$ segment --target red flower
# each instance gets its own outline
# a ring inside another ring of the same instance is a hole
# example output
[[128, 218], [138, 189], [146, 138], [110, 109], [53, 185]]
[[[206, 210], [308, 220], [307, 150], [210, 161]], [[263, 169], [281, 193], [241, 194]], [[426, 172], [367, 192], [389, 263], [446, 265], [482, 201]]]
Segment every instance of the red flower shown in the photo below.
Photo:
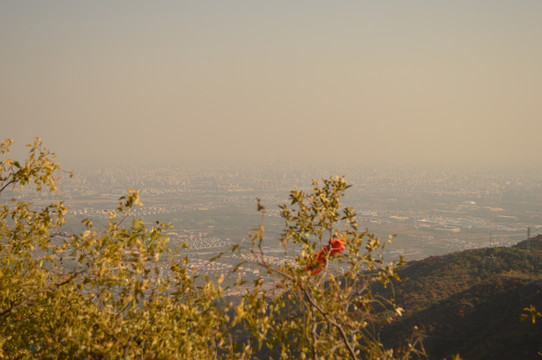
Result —
[[334, 255], [342, 253], [345, 249], [346, 239], [335, 239], [331, 238], [329, 242], [329, 246], [331, 247], [331, 251], [330, 256], [334, 256]]
[[336, 239], [330, 238], [329, 244], [323, 247], [315, 253], [310, 256], [309, 263], [305, 269], [312, 272], [313, 276], [319, 274], [325, 267], [327, 263], [327, 258], [342, 253], [345, 249], [346, 239]]

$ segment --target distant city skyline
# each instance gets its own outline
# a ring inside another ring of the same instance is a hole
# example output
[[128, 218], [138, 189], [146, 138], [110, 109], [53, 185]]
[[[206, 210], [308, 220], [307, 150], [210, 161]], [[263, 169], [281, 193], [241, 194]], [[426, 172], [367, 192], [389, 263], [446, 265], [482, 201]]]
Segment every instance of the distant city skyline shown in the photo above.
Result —
[[[209, 248], [223, 248], [228, 254], [231, 244], [247, 239], [247, 232], [262, 220], [256, 209], [257, 197], [266, 208], [266, 232], [269, 246], [274, 247], [284, 225], [278, 205], [288, 201], [289, 190], [297, 189], [310, 192], [311, 180], [326, 176], [320, 168], [279, 166], [272, 168], [258, 167], [244, 168], [227, 166], [211, 168], [138, 167], [118, 166], [97, 171], [80, 169], [71, 179], [66, 175], [59, 183], [60, 193], [45, 193], [38, 195], [28, 187], [24, 189], [16, 186], [8, 189], [7, 198], [13, 197], [39, 205], [62, 200], [69, 209], [66, 218], [65, 232], [76, 233], [82, 229], [81, 221], [88, 216], [98, 227], [104, 226], [109, 215], [107, 211], [116, 207], [118, 198], [126, 194], [129, 188], [139, 189], [144, 206], [133, 209], [132, 215], [143, 218], [150, 226], [157, 220], [171, 222], [174, 228], [170, 233], [175, 239], [182, 239], [190, 244], [190, 256], [209, 255]], [[390, 234], [396, 234], [393, 245], [387, 248], [388, 255], [401, 254], [419, 258], [482, 246], [510, 246], [526, 238], [529, 228], [533, 234], [540, 234], [542, 227], [542, 212], [539, 205], [542, 200], [542, 169], [532, 173], [518, 171], [492, 172], [474, 169], [460, 171], [435, 169], [423, 170], [404, 169], [400, 170], [351, 169], [344, 174], [351, 187], [340, 202], [356, 210], [360, 228], [366, 228], [385, 239]]]
[[542, 2], [531, 0], [507, 1], [443, 1], [414, 0], [381, 2], [265, 1], [146, 2], [139, 0], [127, 2], [81, 1], [1, 1], [0, 6], [0, 138], [15, 137], [18, 149], [38, 135], [65, 163], [170, 163], [222, 161], [264, 161], [386, 163], [410, 165], [430, 164], [482, 166], [542, 166]]

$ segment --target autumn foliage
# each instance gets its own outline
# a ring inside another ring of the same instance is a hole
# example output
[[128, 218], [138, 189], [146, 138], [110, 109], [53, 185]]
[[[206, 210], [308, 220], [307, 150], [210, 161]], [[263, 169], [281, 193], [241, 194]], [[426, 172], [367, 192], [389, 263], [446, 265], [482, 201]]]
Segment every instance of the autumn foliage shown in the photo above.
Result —
[[278, 267], [268, 263], [263, 247], [264, 242], [278, 240], [265, 238], [265, 207], [258, 203], [263, 222], [252, 231], [252, 245], [247, 248], [236, 246], [231, 251], [250, 255], [251, 266], [261, 267], [263, 275], [248, 286], [241, 277], [236, 284], [241, 294], [235, 303], [226, 298], [221, 279], [196, 279], [187, 267], [188, 257], [175, 256], [166, 232], [170, 225], [159, 222], [150, 227], [131, 215], [131, 208], [142, 205], [138, 190], [130, 190], [108, 214], [108, 223], [97, 228], [90, 219], [84, 220], [84, 230], [79, 234], [62, 234], [67, 209], [61, 201], [36, 210], [31, 203], [4, 198], [6, 188], [34, 186], [36, 191], [56, 191], [60, 170], [53, 154], [37, 140], [29, 146], [29, 155], [23, 163], [7, 158], [12, 139], [0, 143], [0, 194], [3, 203], [0, 209], [0, 358], [10, 359], [63, 358], [90, 359], [247, 359], [257, 357], [331, 359], [385, 359], [424, 356], [419, 338], [413, 338], [409, 346], [402, 349], [385, 349], [373, 329], [374, 308], [385, 309], [384, 319], [392, 319], [403, 312], [391, 299], [375, 296], [371, 291], [372, 283], [386, 284], [397, 278], [396, 263], [384, 263], [378, 251], [386, 243], [366, 230], [359, 230], [354, 209], [343, 207], [340, 200], [349, 185], [342, 177], [324, 179], [322, 185], [315, 181], [311, 192], [291, 191], [289, 203], [280, 206], [285, 227], [278, 242], [286, 254], [295, 247], [295, 259]]
[[330, 238], [329, 244], [323, 247], [319, 250], [310, 256], [309, 263], [306, 267], [306, 270], [310, 271], [314, 275], [318, 275], [325, 267], [329, 258], [341, 253], [345, 250], [346, 239], [336, 239]]

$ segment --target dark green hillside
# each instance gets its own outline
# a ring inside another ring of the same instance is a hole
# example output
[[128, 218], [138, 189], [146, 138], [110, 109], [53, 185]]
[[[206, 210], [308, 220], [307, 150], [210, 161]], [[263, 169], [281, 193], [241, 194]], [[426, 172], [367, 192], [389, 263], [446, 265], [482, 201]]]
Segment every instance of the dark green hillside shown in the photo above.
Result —
[[[396, 302], [408, 311], [398, 322], [382, 327], [382, 341], [396, 347], [399, 343], [398, 339], [406, 337], [415, 325], [424, 330], [426, 347], [430, 358], [440, 359], [447, 358], [458, 353], [465, 359], [540, 359], [537, 354], [542, 348], [542, 321], [534, 325], [530, 322], [520, 322], [520, 316], [524, 308], [532, 304], [542, 310], [542, 256], [535, 251], [526, 251], [520, 246], [509, 248], [486, 248], [459, 252], [443, 256], [436, 256], [407, 264], [400, 271], [401, 277], [409, 279], [395, 284]], [[531, 240], [532, 245], [540, 236]]]
[[532, 251], [534, 251], [538, 252], [542, 251], [542, 235], [537, 235], [537, 236], [521, 242], [513, 246], [514, 248], [529, 249]]
[[418, 311], [447, 298], [454, 294], [461, 292], [490, 277], [501, 274], [515, 274], [519, 276], [536, 278], [542, 275], [542, 257], [534, 252], [530, 252], [517, 248], [485, 248], [463, 251], [441, 256], [434, 256], [418, 261], [410, 262], [399, 271], [400, 277], [408, 280], [394, 285], [397, 302], [408, 311]]
[[425, 331], [424, 341], [427, 351], [431, 358], [442, 359], [458, 353], [465, 359], [540, 359], [537, 354], [542, 348], [542, 323], [533, 324], [527, 321], [520, 321], [522, 309], [532, 304], [538, 308], [542, 308], [542, 286], [541, 282], [505, 275], [495, 275], [476, 284], [464, 291], [457, 293], [442, 301], [404, 318], [400, 321], [384, 328], [381, 335], [384, 341], [397, 345], [397, 339], [408, 334], [415, 325]]

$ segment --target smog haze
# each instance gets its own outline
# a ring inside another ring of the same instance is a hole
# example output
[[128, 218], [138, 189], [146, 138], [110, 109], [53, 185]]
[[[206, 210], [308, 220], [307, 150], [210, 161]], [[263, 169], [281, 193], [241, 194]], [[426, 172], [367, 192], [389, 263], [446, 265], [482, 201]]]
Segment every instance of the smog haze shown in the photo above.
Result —
[[512, 1], [409, 1], [353, 1], [196, 1], [192, 2], [100, 1], [3, 1], [0, 5], [0, 96], [1, 138], [13, 137], [20, 146], [38, 136], [64, 161], [71, 163], [180, 163], [190, 161], [238, 161], [385, 162], [411, 164], [486, 164], [492, 166], [542, 166], [542, 100], [542, 2], [526, 0]]

